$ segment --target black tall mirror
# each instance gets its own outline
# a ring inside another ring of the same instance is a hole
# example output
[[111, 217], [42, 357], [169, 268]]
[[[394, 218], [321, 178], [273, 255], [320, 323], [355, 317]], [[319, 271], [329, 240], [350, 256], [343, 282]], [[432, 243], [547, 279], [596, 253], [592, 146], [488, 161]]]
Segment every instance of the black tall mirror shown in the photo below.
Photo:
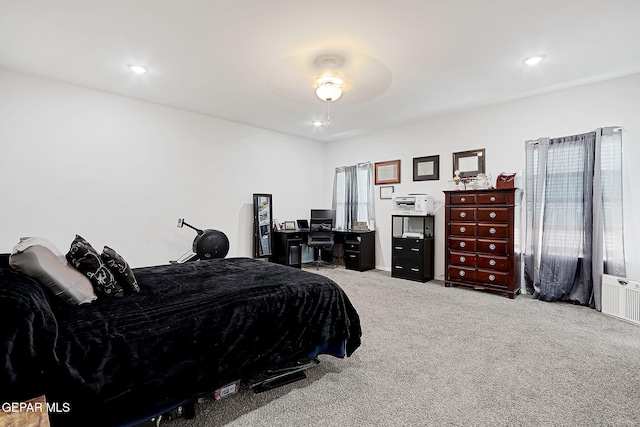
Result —
[[253, 194], [253, 209], [254, 217], [253, 221], [254, 227], [254, 256], [255, 258], [272, 256], [272, 194]]

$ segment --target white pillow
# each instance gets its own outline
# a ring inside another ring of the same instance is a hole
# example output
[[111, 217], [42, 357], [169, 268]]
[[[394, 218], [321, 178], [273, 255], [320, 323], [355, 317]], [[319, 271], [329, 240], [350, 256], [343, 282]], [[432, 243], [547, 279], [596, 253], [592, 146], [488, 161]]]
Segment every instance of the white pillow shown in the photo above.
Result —
[[73, 267], [67, 265], [60, 260], [56, 253], [47, 247], [39, 245], [29, 245], [26, 249], [13, 252], [9, 259], [9, 265], [15, 270], [32, 278], [48, 288], [58, 297], [62, 298], [67, 304], [74, 305], [91, 302], [97, 298], [89, 279]]
[[61, 252], [53, 243], [48, 240], [44, 238], [38, 237], [21, 237], [19, 243], [15, 245], [12, 251], [12, 254], [17, 254], [15, 253], [21, 252], [32, 246], [37, 245], [50, 249], [66, 266], [68, 263], [65, 256]]

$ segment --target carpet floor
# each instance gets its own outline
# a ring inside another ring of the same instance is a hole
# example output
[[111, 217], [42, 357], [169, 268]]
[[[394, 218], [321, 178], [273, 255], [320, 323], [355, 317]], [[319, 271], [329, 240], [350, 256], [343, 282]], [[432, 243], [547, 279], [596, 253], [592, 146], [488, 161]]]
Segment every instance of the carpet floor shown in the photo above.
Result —
[[440, 282], [421, 283], [392, 278], [388, 272], [374, 270], [361, 273], [340, 268], [316, 271], [332, 279], [344, 289], [359, 313], [363, 329], [362, 346], [348, 359], [320, 356], [321, 364], [307, 371], [307, 378], [273, 390], [256, 394], [243, 385], [240, 391], [218, 401], [206, 398], [197, 405], [195, 419], [179, 419], [162, 424], [172, 427], [260, 426], [640, 426], [640, 327], [605, 315], [589, 308], [563, 303], [546, 303], [522, 294], [513, 300], [500, 295], [460, 288], [447, 288]]

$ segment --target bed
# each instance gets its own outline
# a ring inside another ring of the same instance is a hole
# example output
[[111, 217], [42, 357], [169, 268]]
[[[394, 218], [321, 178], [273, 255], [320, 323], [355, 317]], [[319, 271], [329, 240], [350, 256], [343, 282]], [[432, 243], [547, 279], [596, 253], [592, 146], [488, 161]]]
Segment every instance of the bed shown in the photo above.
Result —
[[244, 379], [295, 361], [326, 354], [338, 357], [350, 356], [360, 345], [361, 332], [358, 314], [341, 288], [333, 281], [321, 275], [250, 258], [226, 258], [133, 269], [141, 291], [119, 298], [99, 298], [91, 303], [72, 306], [62, 304], [36, 281], [6, 266], [0, 266], [0, 341], [4, 364], [0, 380], [0, 401], [13, 403], [44, 394], [51, 406], [49, 415], [53, 426], [132, 425], [240, 379]]

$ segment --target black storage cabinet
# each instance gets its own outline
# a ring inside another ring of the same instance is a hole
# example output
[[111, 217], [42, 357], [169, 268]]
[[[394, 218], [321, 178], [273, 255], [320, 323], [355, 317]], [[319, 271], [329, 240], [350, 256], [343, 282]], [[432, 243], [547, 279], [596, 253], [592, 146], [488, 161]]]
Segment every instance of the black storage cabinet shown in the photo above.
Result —
[[434, 215], [392, 215], [392, 277], [424, 282], [434, 279]]
[[370, 270], [375, 268], [375, 231], [368, 231], [366, 232], [344, 232], [344, 258], [345, 268], [353, 270], [362, 271]]

